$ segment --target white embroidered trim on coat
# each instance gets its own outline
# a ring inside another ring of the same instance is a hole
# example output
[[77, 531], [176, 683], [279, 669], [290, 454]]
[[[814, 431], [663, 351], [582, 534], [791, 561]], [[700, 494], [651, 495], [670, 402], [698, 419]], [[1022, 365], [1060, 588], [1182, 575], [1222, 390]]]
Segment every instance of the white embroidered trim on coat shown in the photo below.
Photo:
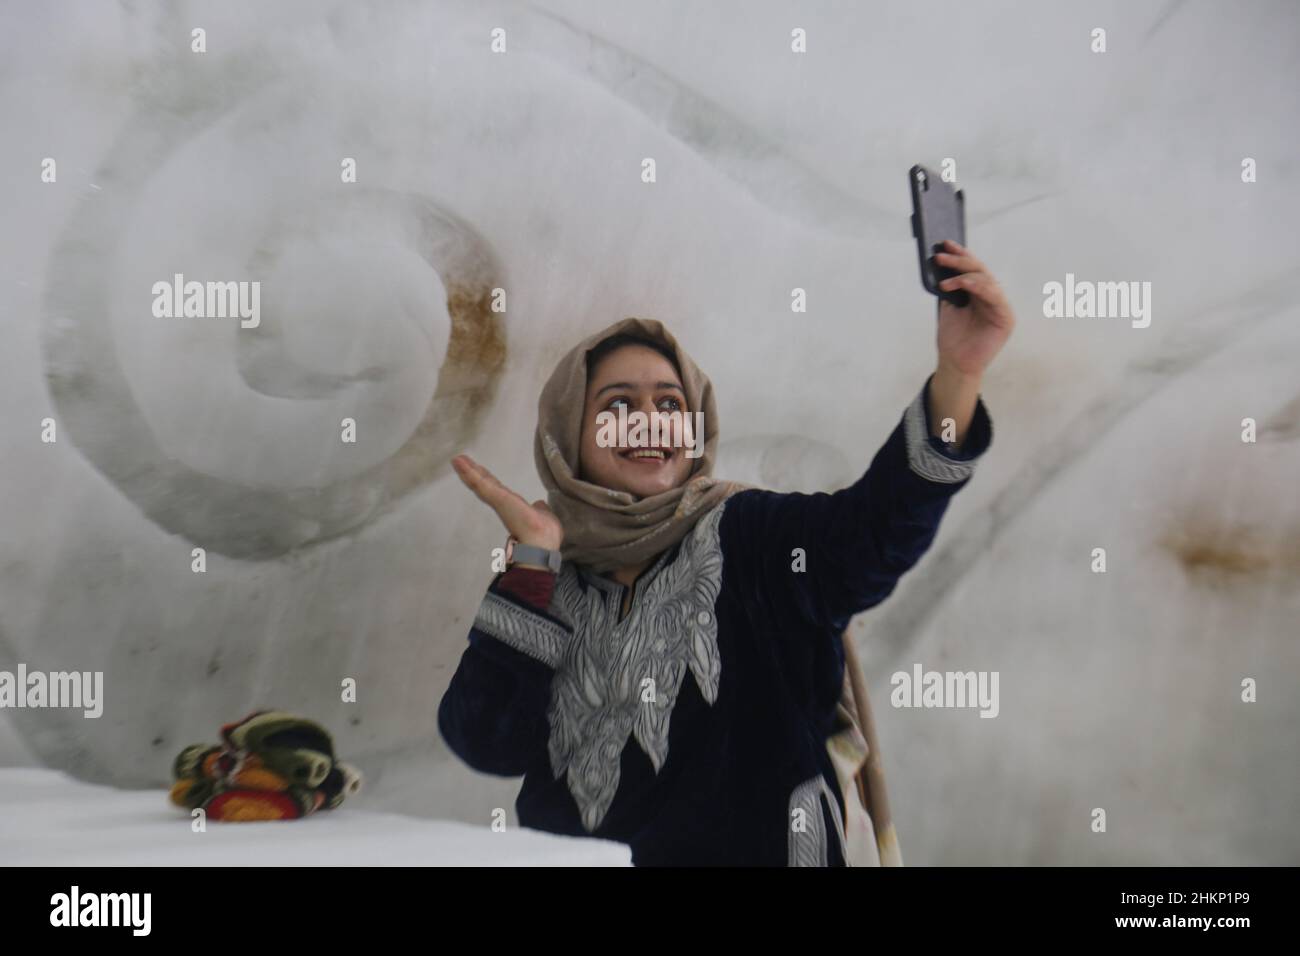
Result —
[[[829, 863], [829, 842], [819, 797], [824, 795], [834, 822], [842, 858], [847, 859], [843, 838], [844, 827], [836, 795], [819, 772], [817, 775], [798, 785], [791, 793], [787, 814], [788, 840], [788, 867], [827, 867]], [[802, 829], [795, 831], [796, 809], [803, 809]]]
[[[552, 681], [549, 751], [553, 776], [564, 774], [586, 829], [592, 833], [604, 818], [619, 786], [621, 755], [631, 734], [659, 772], [667, 758], [670, 718], [687, 668], [709, 705], [716, 701], [721, 669], [717, 640], [716, 603], [721, 585], [722, 559], [718, 529], [725, 501], [700, 519], [669, 564], [666, 551], [639, 582], [628, 617], [619, 622], [621, 585], [584, 575], [585, 589], [573, 564], [566, 562], [559, 572], [550, 613], [573, 626], [573, 638], [564, 649], [564, 662]], [[653, 700], [642, 702], [646, 680], [653, 681]]]
[[558, 668], [563, 658], [563, 649], [570, 636], [564, 628], [525, 608], [519, 606], [489, 590], [481, 603], [473, 623], [474, 627], [512, 647], [554, 668]]
[[967, 461], [955, 461], [946, 457], [937, 451], [929, 441], [925, 403], [926, 388], [923, 386], [920, 392], [905, 411], [904, 418], [905, 441], [909, 466], [914, 473], [931, 481], [942, 483], [956, 483], [969, 478], [972, 474], [976, 463], [975, 459]]

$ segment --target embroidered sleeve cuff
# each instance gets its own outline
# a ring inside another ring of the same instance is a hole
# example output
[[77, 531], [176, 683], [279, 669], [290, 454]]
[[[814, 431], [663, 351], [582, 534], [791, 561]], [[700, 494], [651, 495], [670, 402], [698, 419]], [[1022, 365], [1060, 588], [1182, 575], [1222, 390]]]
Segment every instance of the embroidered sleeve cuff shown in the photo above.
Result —
[[941, 483], [958, 483], [971, 477], [977, 460], [990, 446], [992, 439], [992, 424], [982, 397], [977, 398], [976, 408], [961, 451], [933, 435], [928, 404], [929, 377], [926, 383], [904, 413], [904, 422], [906, 443], [909, 466], [914, 473], [928, 480]]
[[474, 619], [473, 628], [553, 668], [559, 668], [572, 630], [550, 615], [529, 606], [509, 593], [498, 588], [499, 577], [485, 594]]

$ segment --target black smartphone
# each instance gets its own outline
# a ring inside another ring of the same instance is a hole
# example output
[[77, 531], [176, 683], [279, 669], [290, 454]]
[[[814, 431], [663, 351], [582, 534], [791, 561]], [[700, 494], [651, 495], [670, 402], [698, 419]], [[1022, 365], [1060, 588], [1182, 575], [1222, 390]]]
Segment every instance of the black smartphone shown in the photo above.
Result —
[[944, 291], [939, 288], [939, 282], [960, 273], [950, 268], [939, 266], [932, 258], [935, 253], [943, 250], [942, 243], [951, 239], [965, 246], [964, 209], [964, 194], [919, 163], [908, 170], [913, 210], [911, 219], [912, 231], [917, 241], [922, 284], [928, 292], [957, 306], [964, 307], [970, 302], [969, 293], [963, 289]]

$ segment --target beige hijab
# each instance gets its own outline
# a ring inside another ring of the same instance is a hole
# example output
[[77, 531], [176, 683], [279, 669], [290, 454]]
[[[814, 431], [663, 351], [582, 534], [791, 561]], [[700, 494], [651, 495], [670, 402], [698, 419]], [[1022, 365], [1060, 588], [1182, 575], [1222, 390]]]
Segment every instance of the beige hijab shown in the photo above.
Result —
[[[537, 470], [548, 493], [548, 503], [564, 527], [562, 559], [589, 566], [596, 574], [645, 562], [682, 540], [706, 513], [744, 485], [711, 477], [719, 440], [718, 417], [712, 384], [659, 321], [627, 317], [586, 338], [562, 358], [541, 393], [534, 451]], [[667, 345], [677, 359], [689, 412], [703, 411], [702, 455], [695, 459], [687, 482], [661, 494], [639, 499], [629, 493], [608, 489], [578, 478], [581, 434], [588, 382], [587, 353], [605, 339], [621, 333], [632, 333]]]
[[[658, 320], [627, 317], [584, 339], [561, 359], [541, 393], [534, 459], [551, 507], [564, 527], [563, 560], [588, 565], [596, 574], [646, 561], [685, 538], [697, 521], [732, 494], [749, 486], [712, 477], [719, 439], [718, 415], [711, 382]], [[658, 495], [636, 500], [630, 493], [604, 488], [577, 478], [588, 376], [587, 353], [607, 338], [622, 333], [631, 333], [666, 344], [677, 358], [689, 412], [703, 411], [703, 450], [685, 483]], [[851, 866], [901, 866], [902, 859], [890, 813], [872, 712], [851, 639], [847, 631], [842, 635], [847, 667], [838, 714], [841, 726], [826, 742], [846, 803], [845, 852]]]

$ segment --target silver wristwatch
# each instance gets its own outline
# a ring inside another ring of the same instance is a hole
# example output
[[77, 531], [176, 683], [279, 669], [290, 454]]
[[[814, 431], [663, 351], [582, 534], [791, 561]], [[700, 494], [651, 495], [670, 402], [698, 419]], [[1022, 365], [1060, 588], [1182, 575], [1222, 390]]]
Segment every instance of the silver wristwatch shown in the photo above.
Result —
[[559, 573], [561, 566], [562, 560], [560, 551], [550, 550], [518, 542], [514, 537], [510, 536], [507, 541], [505, 552], [505, 561], [507, 568], [518, 562], [544, 566], [554, 573]]

